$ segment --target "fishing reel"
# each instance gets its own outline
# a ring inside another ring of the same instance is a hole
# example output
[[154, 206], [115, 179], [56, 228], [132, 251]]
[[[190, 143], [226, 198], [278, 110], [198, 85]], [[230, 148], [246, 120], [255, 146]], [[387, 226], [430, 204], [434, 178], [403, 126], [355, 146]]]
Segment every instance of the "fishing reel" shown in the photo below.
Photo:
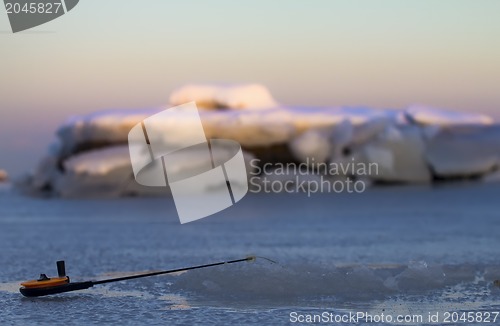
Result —
[[88, 288], [92, 286], [92, 284], [88, 282], [83, 282], [71, 283], [69, 278], [66, 274], [65, 265], [65, 261], [56, 261], [57, 266], [58, 276], [49, 278], [46, 274], [41, 273], [39, 279], [31, 280], [21, 283], [21, 287], [19, 290], [25, 297], [34, 297], [67, 292], [75, 290]]
[[65, 261], [57, 261], [56, 263], [57, 265], [58, 277], [48, 278], [45, 273], [40, 274], [40, 278], [36, 280], [32, 280], [21, 283], [21, 286], [31, 289], [34, 288], [44, 288], [62, 285], [69, 283], [70, 281], [69, 277], [66, 275], [65, 266]]

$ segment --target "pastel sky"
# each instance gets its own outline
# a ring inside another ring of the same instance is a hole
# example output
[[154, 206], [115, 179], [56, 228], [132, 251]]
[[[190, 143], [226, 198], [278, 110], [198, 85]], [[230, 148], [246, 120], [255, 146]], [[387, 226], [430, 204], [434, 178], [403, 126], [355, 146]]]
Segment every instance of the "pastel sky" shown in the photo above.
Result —
[[165, 1], [81, 0], [77, 7], [59, 19], [25, 32], [12, 35], [5, 10], [0, 11], [0, 166], [13, 174], [18, 174], [31, 168], [45, 151], [57, 127], [67, 116], [109, 108], [148, 107], [166, 104], [173, 88], [189, 82], [260, 82], [267, 86], [280, 102], [293, 105], [333, 106], [340, 105], [364, 105], [376, 107], [404, 107], [410, 104], [419, 103], [465, 111], [484, 112], [500, 117], [500, 0], [405, 0], [368, 1], [302, 0], [198, 0]]

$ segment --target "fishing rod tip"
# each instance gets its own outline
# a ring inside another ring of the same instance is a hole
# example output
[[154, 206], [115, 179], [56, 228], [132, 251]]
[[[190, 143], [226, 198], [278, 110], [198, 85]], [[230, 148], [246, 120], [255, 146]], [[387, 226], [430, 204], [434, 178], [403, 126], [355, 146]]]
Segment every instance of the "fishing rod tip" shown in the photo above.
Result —
[[246, 259], [246, 260], [250, 262], [254, 262], [256, 260], [256, 256], [252, 255], [251, 256], [247, 256]]

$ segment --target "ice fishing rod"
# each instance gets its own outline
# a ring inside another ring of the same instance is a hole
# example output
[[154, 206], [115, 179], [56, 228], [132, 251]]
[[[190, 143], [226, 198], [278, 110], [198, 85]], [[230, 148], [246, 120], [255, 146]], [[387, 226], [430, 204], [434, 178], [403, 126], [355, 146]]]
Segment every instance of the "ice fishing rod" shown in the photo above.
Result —
[[21, 283], [21, 288], [18, 290], [26, 297], [37, 297], [87, 289], [95, 285], [116, 282], [165, 274], [186, 271], [242, 262], [248, 262], [255, 261], [257, 257], [255, 256], [248, 256], [248, 257], [240, 259], [219, 262], [202, 265], [188, 267], [161, 271], [151, 272], [127, 276], [96, 281], [71, 282], [69, 277], [66, 274], [64, 261], [58, 261], [57, 263], [58, 277], [49, 278], [44, 274], [40, 274], [40, 278], [36, 280], [32, 280]]

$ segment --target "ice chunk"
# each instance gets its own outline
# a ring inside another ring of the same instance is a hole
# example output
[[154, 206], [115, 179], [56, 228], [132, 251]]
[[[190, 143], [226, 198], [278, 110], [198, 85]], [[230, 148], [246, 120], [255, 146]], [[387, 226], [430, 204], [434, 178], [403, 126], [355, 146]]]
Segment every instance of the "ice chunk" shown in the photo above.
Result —
[[386, 131], [375, 140], [366, 145], [362, 151], [368, 163], [377, 163], [378, 169], [378, 175], [372, 176], [375, 180], [389, 182], [426, 183], [431, 181], [431, 174], [424, 159], [425, 146], [422, 137], [420, 129], [414, 126], [390, 126]]
[[162, 108], [150, 108], [146, 109], [136, 109], [108, 110], [81, 116], [72, 116], [56, 131], [60, 141], [59, 156], [68, 156], [79, 150], [83, 147], [85, 148], [112, 145], [119, 143], [126, 143], [129, 131], [134, 126], [150, 116], [162, 111]]
[[491, 182], [500, 182], [500, 172], [497, 167], [497, 170], [491, 174], [486, 175], [483, 177], [483, 181], [488, 183]]
[[76, 155], [67, 160], [63, 163], [64, 169], [64, 173], [60, 173], [51, 180], [55, 194], [65, 198], [78, 197], [115, 197], [127, 195], [156, 195], [168, 193], [168, 188], [144, 187], [137, 184], [133, 177], [128, 150], [128, 146], [113, 146], [103, 149], [93, 150]]
[[449, 126], [454, 125], [490, 125], [494, 123], [494, 120], [490, 117], [484, 114], [468, 113], [444, 110], [421, 105], [414, 105], [406, 108], [406, 114], [409, 120], [420, 124], [429, 125]]
[[329, 134], [328, 135], [329, 130], [324, 130], [312, 129], [305, 132], [294, 139], [290, 142], [289, 146], [292, 153], [297, 160], [301, 162], [305, 162], [309, 160], [314, 159], [314, 161], [319, 163], [326, 162], [328, 155], [330, 151]]
[[33, 188], [41, 190], [50, 190], [52, 182], [60, 176], [62, 172], [59, 164], [61, 159], [59, 157], [52, 155], [48, 155], [41, 159], [36, 168], [31, 181]]
[[130, 158], [127, 146], [115, 146], [108, 148], [90, 151], [73, 156], [64, 162], [63, 164], [65, 171], [76, 174], [99, 175], [104, 175], [108, 174], [113, 170], [120, 167], [130, 167]]
[[488, 128], [480, 127], [458, 128], [452, 128], [447, 130], [443, 130], [429, 141], [425, 155], [435, 174], [439, 177], [445, 178], [468, 177], [480, 176], [491, 172], [500, 165], [500, 127], [493, 126]]
[[295, 126], [299, 132], [313, 128], [318, 128], [338, 125], [347, 121], [355, 126], [360, 125], [381, 117], [390, 118], [390, 112], [385, 110], [379, 110], [362, 107], [290, 107], [282, 107], [290, 116]]
[[270, 146], [274, 144], [281, 144], [289, 141], [297, 132], [292, 120], [286, 109], [281, 108], [258, 111], [202, 111], [200, 114], [207, 139], [208, 138], [231, 139], [237, 141], [243, 146], [251, 147], [260, 146]]

